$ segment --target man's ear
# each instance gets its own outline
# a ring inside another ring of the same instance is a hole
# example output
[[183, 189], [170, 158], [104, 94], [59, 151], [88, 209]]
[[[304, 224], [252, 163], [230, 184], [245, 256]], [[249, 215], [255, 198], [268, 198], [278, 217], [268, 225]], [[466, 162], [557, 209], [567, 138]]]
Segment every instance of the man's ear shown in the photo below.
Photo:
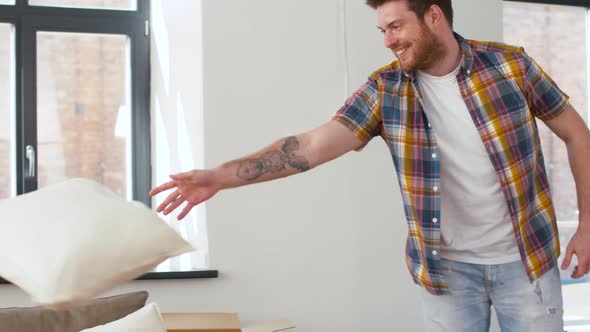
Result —
[[430, 8], [426, 12], [424, 18], [424, 22], [431, 27], [437, 26], [443, 23], [445, 19], [444, 13], [443, 12], [441, 8], [437, 5], [431, 5]]

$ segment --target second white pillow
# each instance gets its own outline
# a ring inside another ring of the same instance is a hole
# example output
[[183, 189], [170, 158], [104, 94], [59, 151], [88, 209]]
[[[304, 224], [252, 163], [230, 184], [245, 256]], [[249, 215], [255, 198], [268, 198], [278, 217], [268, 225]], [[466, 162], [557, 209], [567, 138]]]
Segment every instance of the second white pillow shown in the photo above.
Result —
[[155, 303], [151, 303], [123, 318], [104, 325], [97, 326], [93, 328], [83, 330], [80, 332], [139, 332], [137, 331], [146, 332], [166, 332], [166, 329], [158, 307]]

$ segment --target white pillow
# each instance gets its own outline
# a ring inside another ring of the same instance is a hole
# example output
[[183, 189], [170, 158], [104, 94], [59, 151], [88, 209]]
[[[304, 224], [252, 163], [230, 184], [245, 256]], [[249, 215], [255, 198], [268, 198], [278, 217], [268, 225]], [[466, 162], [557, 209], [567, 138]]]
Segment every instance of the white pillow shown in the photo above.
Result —
[[98, 326], [88, 329], [83, 330], [80, 332], [166, 332], [166, 329], [158, 307], [155, 303], [151, 303], [136, 311], [120, 319], [107, 324]]
[[33, 300], [48, 307], [64, 308], [75, 302], [89, 299], [123, 282], [130, 280], [151, 270], [168, 258], [194, 250], [191, 246], [153, 212], [142, 204], [125, 200], [98, 183], [83, 179], [72, 179], [11, 199], [0, 201], [0, 276], [20, 287], [32, 296]]

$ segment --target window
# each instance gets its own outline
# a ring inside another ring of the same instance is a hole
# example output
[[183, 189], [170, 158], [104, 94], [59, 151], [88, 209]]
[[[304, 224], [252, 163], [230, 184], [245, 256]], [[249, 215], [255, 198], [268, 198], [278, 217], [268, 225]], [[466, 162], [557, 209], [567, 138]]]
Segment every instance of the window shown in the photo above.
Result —
[[[123, 197], [141, 201], [150, 206], [150, 199], [147, 193], [150, 187], [149, 92], [149, 37], [146, 32], [148, 12], [147, 1], [116, 0], [108, 1], [72, 0], [66, 1], [31, 1], [17, 0], [15, 5], [0, 5], [0, 22], [4, 28], [0, 30], [2, 70], [9, 75], [2, 75], [3, 93], [14, 95], [3, 99], [1, 115], [3, 120], [0, 129], [1, 149], [6, 150], [12, 144], [8, 160], [0, 164], [0, 192], [5, 196], [13, 196], [29, 192], [41, 187], [73, 177], [84, 177], [102, 183]], [[88, 6], [109, 3], [132, 3], [137, 10], [107, 10], [53, 7], [48, 5]], [[5, 104], [14, 96], [16, 101], [14, 107]], [[10, 72], [20, 73], [12, 81]], [[32, 3], [48, 6], [33, 6]]]
[[[152, 205], [148, 192], [152, 185], [150, 106], [150, 6], [154, 2], [158, 12], [154, 19], [160, 23], [154, 34], [159, 55], [169, 50], [161, 45], [167, 42], [166, 24], [162, 17], [162, 2], [144, 0], [0, 0], [0, 153], [0, 199], [23, 194], [74, 177], [88, 178], [103, 184], [122, 197]], [[149, 279], [216, 277], [217, 271], [204, 270], [207, 264], [206, 234], [202, 207], [199, 217], [193, 216], [191, 222], [180, 223], [168, 217], [170, 224], [188, 241], [199, 244], [200, 251], [182, 255], [166, 261], [142, 278]], [[154, 147], [155, 155], [161, 154], [154, 171], [156, 179], [166, 178], [171, 171], [160, 164], [168, 150], [168, 145]], [[166, 130], [172, 130], [164, 125], [160, 112], [156, 112], [153, 136], [166, 142]], [[160, 99], [154, 98], [158, 109]]]
[[[588, 124], [590, 113], [590, 17], [589, 10], [581, 6], [582, 1], [568, 0], [570, 1], [540, 1], [520, 2], [504, 1], [504, 43], [523, 46], [528, 54], [537, 61], [540, 65], [554, 80], [562, 90], [570, 96], [570, 102]], [[578, 224], [578, 214], [575, 184], [569, 166], [565, 144], [545, 126], [542, 121], [537, 121], [552, 195], [555, 205], [563, 257], [568, 243]], [[575, 280], [570, 278], [571, 271], [561, 271], [561, 276], [564, 287], [564, 303], [566, 307], [580, 309], [586, 305], [589, 287], [590, 276]], [[590, 307], [584, 307], [584, 315], [590, 318]], [[586, 289], [585, 293], [578, 290]], [[546, 4], [533, 2], [548, 2]]]

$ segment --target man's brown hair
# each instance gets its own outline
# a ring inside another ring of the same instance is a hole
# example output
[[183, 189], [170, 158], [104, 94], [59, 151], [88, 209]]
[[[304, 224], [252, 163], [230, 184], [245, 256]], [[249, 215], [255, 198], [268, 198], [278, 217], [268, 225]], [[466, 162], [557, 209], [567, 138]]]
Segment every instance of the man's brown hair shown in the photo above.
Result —
[[[415, 13], [419, 19], [423, 22], [425, 13], [427, 12], [432, 5], [436, 5], [441, 8], [444, 14], [446, 19], [452, 28], [453, 24], [453, 10], [451, 0], [400, 0], [407, 2], [409, 10]], [[372, 8], [376, 9], [387, 2], [392, 1], [401, 1], [399, 0], [366, 0], [366, 4]]]

